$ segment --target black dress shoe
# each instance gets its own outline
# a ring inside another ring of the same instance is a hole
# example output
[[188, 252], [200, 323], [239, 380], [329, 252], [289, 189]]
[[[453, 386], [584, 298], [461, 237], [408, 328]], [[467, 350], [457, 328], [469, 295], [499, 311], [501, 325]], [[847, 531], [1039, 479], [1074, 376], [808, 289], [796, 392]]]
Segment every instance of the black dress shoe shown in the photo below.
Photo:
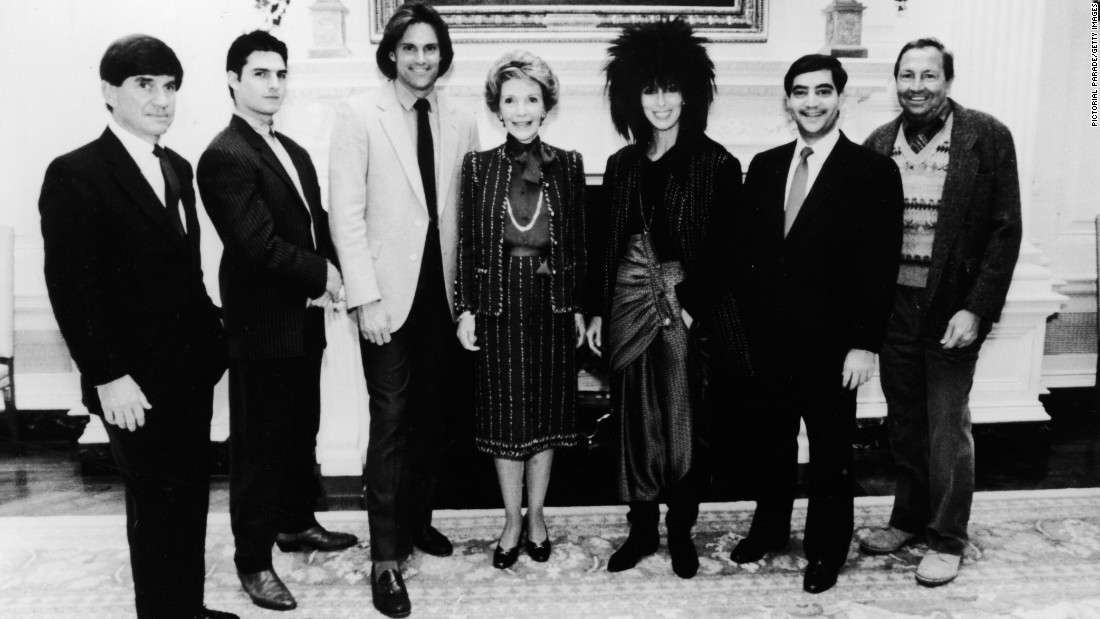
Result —
[[448, 538], [432, 526], [428, 525], [414, 530], [411, 535], [412, 542], [415, 547], [428, 554], [439, 557], [445, 557], [453, 554], [453, 546]]
[[297, 605], [293, 596], [275, 572], [271, 568], [259, 572], [247, 574], [238, 572], [238, 576], [244, 590], [250, 597], [255, 605], [268, 609], [280, 611], [293, 610]]
[[769, 543], [755, 537], [749, 536], [739, 541], [731, 552], [730, 557], [732, 561], [739, 564], [750, 563], [758, 561], [763, 558], [766, 554], [787, 550], [789, 543], [788, 539], [780, 542]]
[[675, 574], [681, 578], [690, 579], [697, 573], [699, 566], [698, 554], [689, 529], [685, 531], [670, 531], [668, 535], [668, 547], [671, 557], [672, 568]]
[[836, 584], [839, 570], [839, 568], [832, 567], [823, 561], [815, 560], [809, 563], [804, 573], [803, 587], [804, 591], [814, 594], [821, 593], [831, 588]]
[[204, 606], [196, 617], [196, 619], [240, 619], [238, 615], [232, 613], [210, 609]]
[[374, 567], [372, 565], [371, 577], [372, 603], [377, 610], [388, 617], [401, 618], [409, 616], [411, 612], [411, 605], [406, 588], [399, 570], [395, 569], [387, 569], [376, 575]]
[[316, 525], [302, 532], [293, 534], [279, 533], [276, 537], [276, 544], [281, 551], [286, 552], [296, 551], [305, 549], [310, 550], [332, 551], [348, 548], [356, 544], [359, 540], [356, 536], [348, 533], [332, 532], [325, 529], [321, 525]]
[[552, 545], [549, 536], [548, 529], [544, 528], [547, 538], [540, 543], [536, 544], [530, 539], [529, 531], [527, 537], [525, 544], [525, 550], [532, 560], [538, 562], [547, 562], [552, 554]]
[[515, 564], [518, 559], [519, 553], [519, 543], [508, 551], [504, 551], [499, 544], [495, 548], [492, 560], [493, 567], [499, 569], [506, 569]]

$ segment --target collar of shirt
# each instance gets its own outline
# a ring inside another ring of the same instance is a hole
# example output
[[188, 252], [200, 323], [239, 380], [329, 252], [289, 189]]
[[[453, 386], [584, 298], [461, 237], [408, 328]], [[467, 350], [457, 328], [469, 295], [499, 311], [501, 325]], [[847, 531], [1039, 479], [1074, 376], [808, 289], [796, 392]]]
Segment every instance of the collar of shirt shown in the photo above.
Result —
[[244, 115], [237, 111], [233, 113], [243, 120], [259, 134], [265, 138], [272, 138], [273, 132], [273, 121], [265, 121]]
[[[418, 97], [411, 91], [399, 80], [395, 79], [393, 82], [397, 99], [400, 104], [406, 111], [415, 114], [413, 107], [419, 97]], [[429, 102], [430, 106], [429, 116], [433, 116], [438, 111], [436, 91], [434, 87], [425, 98]]]
[[902, 131], [907, 141], [912, 142], [917, 134], [923, 133], [926, 140], [929, 141], [942, 130], [953, 111], [952, 101], [947, 99], [944, 106], [934, 118], [923, 124], [917, 125], [909, 122], [908, 118], [902, 117]]
[[795, 172], [799, 162], [803, 147], [809, 146], [813, 151], [807, 159], [808, 171], [806, 189], [806, 193], [809, 193], [824, 163], [835, 147], [839, 140], [840, 132], [839, 128], [834, 126], [832, 130], [812, 145], [808, 145], [800, 134], [796, 141], [793, 159], [789, 167], [785, 193], [784, 197], [789, 196]]
[[158, 157], [153, 153], [154, 145], [130, 132], [121, 126], [112, 118], [108, 125], [109, 130], [117, 137], [163, 205], [166, 203], [165, 196], [166, 188], [163, 174]]

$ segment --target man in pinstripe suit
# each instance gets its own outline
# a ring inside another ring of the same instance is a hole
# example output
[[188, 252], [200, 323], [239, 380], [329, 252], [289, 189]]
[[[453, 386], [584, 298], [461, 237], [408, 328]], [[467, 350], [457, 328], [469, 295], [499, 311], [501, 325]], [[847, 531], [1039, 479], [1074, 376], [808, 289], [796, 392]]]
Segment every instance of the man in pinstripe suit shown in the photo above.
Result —
[[235, 562], [242, 585], [257, 606], [277, 610], [293, 610], [297, 603], [272, 568], [272, 544], [285, 551], [301, 549], [338, 550], [357, 543], [354, 535], [326, 531], [314, 518], [314, 507], [320, 488], [315, 473], [315, 447], [320, 415], [320, 368], [325, 342], [323, 310], [341, 295], [342, 281], [335, 260], [314, 166], [307, 152], [287, 137], [274, 131], [271, 124], [286, 92], [286, 46], [267, 32], [256, 31], [237, 38], [228, 50], [227, 77], [236, 114], [201, 157], [198, 168], [198, 182], [203, 202], [224, 244], [220, 284], [230, 342], [230, 510], [236, 548]]

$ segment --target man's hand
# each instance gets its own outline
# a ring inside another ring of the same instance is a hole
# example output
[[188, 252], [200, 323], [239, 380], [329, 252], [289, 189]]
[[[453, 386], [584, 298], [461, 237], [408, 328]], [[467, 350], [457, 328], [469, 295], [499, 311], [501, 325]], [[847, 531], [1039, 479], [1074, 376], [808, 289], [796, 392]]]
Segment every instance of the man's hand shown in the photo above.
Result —
[[585, 342], [586, 326], [583, 314], [579, 313], [574, 313], [575, 327], [575, 331], [577, 336], [577, 340], [575, 346], [577, 348], [581, 348]]
[[585, 334], [588, 345], [591, 351], [598, 356], [602, 356], [602, 338], [601, 334], [602, 326], [602, 316], [593, 316], [589, 322]]
[[97, 391], [103, 411], [105, 421], [120, 428], [124, 428], [132, 432], [138, 428], [144, 426], [145, 418], [144, 411], [152, 408], [145, 395], [137, 384], [128, 374], [106, 384], [97, 386]]
[[479, 351], [480, 347], [476, 346], [477, 337], [476, 334], [476, 317], [470, 313], [464, 313], [459, 320], [456, 334], [463, 348], [470, 351]]
[[940, 340], [940, 344], [946, 349], [959, 348], [967, 346], [977, 341], [980, 318], [977, 314], [965, 309], [961, 309], [949, 321], [944, 337]]
[[333, 302], [341, 301], [342, 295], [343, 282], [339, 271], [332, 262], [327, 262], [327, 274], [326, 291]]
[[374, 344], [380, 345], [391, 342], [391, 317], [383, 305], [381, 300], [377, 300], [357, 307], [359, 329], [363, 338]]
[[842, 386], [850, 390], [854, 390], [870, 380], [873, 374], [875, 359], [875, 354], [866, 350], [856, 349], [851, 349], [846, 356], [843, 367], [842, 378]]

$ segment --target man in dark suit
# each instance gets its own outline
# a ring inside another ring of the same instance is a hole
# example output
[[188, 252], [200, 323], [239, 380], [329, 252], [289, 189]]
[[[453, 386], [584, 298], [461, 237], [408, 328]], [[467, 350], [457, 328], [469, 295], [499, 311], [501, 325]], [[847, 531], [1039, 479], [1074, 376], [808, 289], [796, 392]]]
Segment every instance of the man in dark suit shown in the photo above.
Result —
[[191, 167], [180, 155], [157, 144], [174, 119], [176, 91], [182, 83], [183, 69], [170, 47], [147, 35], [131, 35], [111, 43], [100, 64], [101, 89], [112, 120], [96, 141], [54, 160], [47, 169], [40, 199], [46, 283], [57, 321], [80, 372], [84, 403], [92, 414], [102, 416], [126, 490], [127, 526], [137, 614], [139, 618], [237, 617], [203, 607], [205, 534], [209, 494], [208, 457], [213, 388], [225, 370], [225, 342], [218, 309], [210, 300], [202, 279], [199, 232]]
[[737, 563], [751, 562], [788, 546], [796, 470], [799, 418], [805, 420], [810, 446], [809, 502], [804, 547], [809, 564], [804, 573], [804, 591], [817, 594], [832, 587], [846, 558], [853, 530], [852, 445], [856, 408], [856, 389], [872, 377], [875, 355], [883, 342], [896, 277], [901, 236], [902, 189], [896, 166], [888, 158], [850, 142], [836, 126], [847, 76], [838, 59], [812, 54], [795, 61], [784, 78], [787, 105], [800, 133], [797, 141], [756, 155], [749, 169], [744, 190], [752, 213], [748, 230], [751, 256], [746, 321], [753, 336], [752, 349], [767, 410], [756, 410], [754, 423], [763, 424], [772, 440], [764, 463], [756, 513], [748, 536], [737, 544], [730, 557]]
[[320, 370], [325, 341], [324, 307], [340, 297], [342, 281], [336, 265], [315, 169], [306, 150], [271, 127], [286, 93], [287, 46], [270, 34], [258, 31], [237, 37], [228, 51], [226, 71], [235, 113], [228, 127], [216, 136], [198, 163], [198, 183], [203, 202], [225, 246], [219, 278], [229, 337], [230, 375], [230, 510], [236, 548], [234, 559], [242, 586], [256, 605], [278, 611], [296, 608], [295, 599], [272, 568], [272, 544], [285, 551], [301, 549], [339, 550], [356, 544], [354, 535], [327, 531], [315, 519], [314, 508], [321, 489], [316, 474], [315, 446], [320, 420]]
[[901, 169], [905, 192], [904, 240], [894, 309], [881, 357], [882, 386], [887, 402], [890, 445], [899, 473], [890, 525], [861, 539], [860, 549], [871, 554], [891, 553], [924, 536], [931, 552], [924, 556], [916, 573], [917, 582], [928, 587], [946, 584], [956, 577], [965, 546], [974, 485], [974, 450], [968, 401], [980, 348], [1000, 314], [1012, 279], [1022, 237], [1018, 172], [1013, 140], [1008, 128], [991, 116], [962, 107], [947, 97], [954, 77], [953, 56], [936, 39], [920, 39], [904, 45], [893, 68], [902, 115], [874, 131], [864, 145], [893, 158]]

